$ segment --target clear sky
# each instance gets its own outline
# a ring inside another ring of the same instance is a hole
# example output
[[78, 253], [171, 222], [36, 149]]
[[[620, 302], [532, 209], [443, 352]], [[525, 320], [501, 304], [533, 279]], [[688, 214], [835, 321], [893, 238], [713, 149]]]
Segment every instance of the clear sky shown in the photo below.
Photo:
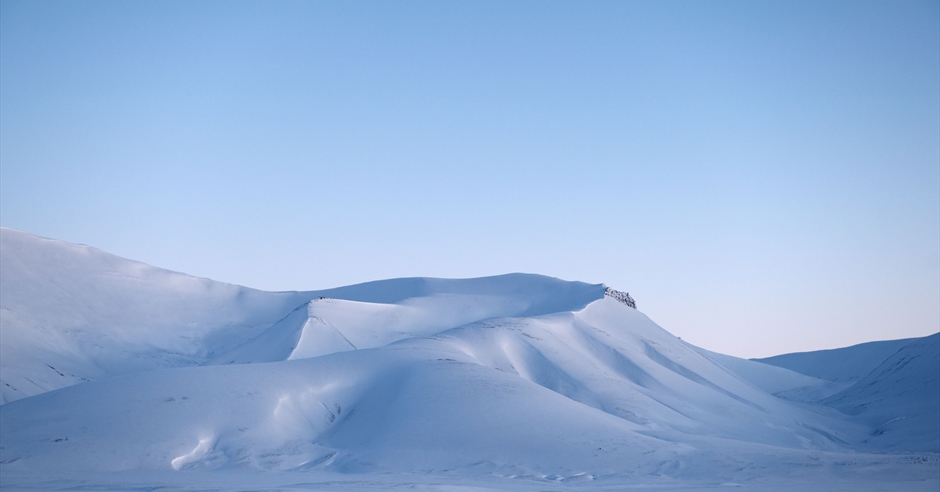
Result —
[[704, 348], [746, 357], [837, 347], [866, 341], [928, 335], [940, 329], [940, 5], [934, 1], [342, 2], [55, 2], [2, 0], [0, 35], [0, 224], [96, 248], [161, 267], [267, 290], [313, 289], [402, 276], [473, 277], [521, 271], [609, 285], [632, 293], [641, 310], [668, 330]]

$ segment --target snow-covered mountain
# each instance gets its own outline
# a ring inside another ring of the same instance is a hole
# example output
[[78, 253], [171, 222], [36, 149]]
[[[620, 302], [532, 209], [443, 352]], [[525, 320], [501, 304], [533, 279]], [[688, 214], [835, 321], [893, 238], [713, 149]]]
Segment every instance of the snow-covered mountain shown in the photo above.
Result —
[[[880, 449], [937, 451], [940, 447], [940, 333], [928, 337], [867, 343], [840, 349], [783, 355], [759, 360], [766, 363], [788, 368], [800, 373], [829, 381], [841, 390], [829, 395], [820, 395], [816, 398], [800, 398], [836, 408], [845, 414], [854, 416], [874, 431], [864, 442]], [[795, 394], [792, 390], [776, 392], [779, 397], [792, 399]]]
[[[416, 476], [441, 480], [513, 479], [511, 489], [533, 481], [618, 484], [665, 480], [711, 483], [830, 477], [834, 466], [850, 482], [917, 480], [917, 484], [937, 485], [938, 445], [880, 421], [893, 412], [921, 404], [921, 372], [932, 369], [930, 341], [893, 356], [856, 381], [837, 381], [714, 353], [687, 344], [613, 296], [605, 286], [524, 274], [463, 280], [394, 279], [322, 291], [267, 293], [153, 268], [98, 251], [3, 228], [0, 267], [0, 376], [5, 404], [0, 407], [0, 470], [7, 481], [30, 481], [37, 476], [74, 477], [87, 473], [158, 474], [261, 470], [309, 476]], [[940, 417], [928, 406], [903, 418], [915, 423]], [[919, 451], [918, 456], [873, 454], [885, 451]]]
[[[299, 292], [265, 292], [172, 272], [114, 256], [97, 249], [43, 238], [4, 227], [0, 233], [0, 338], [0, 404], [78, 383], [129, 373], [234, 360], [264, 362], [299, 357], [303, 351], [323, 352], [327, 348], [313, 339], [332, 336], [315, 325], [325, 319], [338, 320], [360, 349], [382, 345], [404, 337], [432, 333], [482, 319], [511, 316], [530, 316], [576, 309], [603, 296], [604, 286], [519, 274], [485, 279], [453, 280], [416, 278], [381, 281], [321, 291]], [[338, 304], [339, 300], [355, 301], [359, 304]], [[329, 296], [330, 301], [308, 303]]]
[[903, 347], [918, 339], [901, 339], [895, 340], [868, 342], [844, 348], [785, 354], [753, 360], [788, 369], [806, 375], [838, 383], [854, 383], [866, 376], [886, 359], [894, 354]]

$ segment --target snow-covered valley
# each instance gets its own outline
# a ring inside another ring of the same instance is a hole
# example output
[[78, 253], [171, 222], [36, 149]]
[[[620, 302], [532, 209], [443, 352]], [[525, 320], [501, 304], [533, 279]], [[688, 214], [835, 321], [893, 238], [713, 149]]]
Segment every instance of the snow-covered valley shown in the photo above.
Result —
[[940, 484], [940, 335], [753, 361], [714, 353], [682, 341], [609, 292], [607, 286], [526, 274], [459, 280], [419, 278], [386, 280], [320, 291], [264, 292], [171, 272], [116, 257], [101, 251], [3, 228], [0, 273], [0, 475], [4, 490], [119, 490], [164, 487], [182, 490], [346, 490], [408, 487], [422, 490], [689, 489], [736, 487], [757, 490], [936, 490]]

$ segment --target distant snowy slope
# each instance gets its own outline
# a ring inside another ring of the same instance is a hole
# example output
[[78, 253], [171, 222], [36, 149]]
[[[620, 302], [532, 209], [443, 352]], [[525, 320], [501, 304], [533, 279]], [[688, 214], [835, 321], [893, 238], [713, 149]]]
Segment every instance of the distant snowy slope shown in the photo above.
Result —
[[914, 450], [940, 452], [940, 333], [923, 338], [913, 339], [884, 361], [867, 375], [850, 387], [826, 399], [821, 402], [851, 415], [856, 415], [875, 430], [867, 441], [871, 445], [882, 449], [897, 450]]
[[[474, 296], [478, 301], [497, 300], [504, 305], [500, 309], [504, 316], [529, 316], [580, 309], [589, 303], [603, 297], [606, 287], [601, 284], [589, 284], [581, 282], [566, 281], [541, 275], [515, 273], [498, 276], [464, 279], [406, 278], [376, 281], [331, 289], [316, 291], [318, 295], [332, 298], [373, 303], [392, 304], [412, 298], [447, 295]], [[463, 307], [460, 309], [472, 309], [472, 307]]]
[[901, 340], [880, 341], [864, 343], [844, 348], [787, 354], [753, 360], [763, 363], [785, 368], [806, 375], [835, 382], [855, 382], [867, 375], [885, 360], [914, 339], [899, 339]]
[[848, 387], [852, 383], [840, 383], [809, 376], [784, 368], [762, 363], [754, 360], [749, 360], [712, 352], [699, 348], [695, 348], [699, 352], [723, 366], [742, 379], [769, 393], [788, 400], [802, 402], [815, 402], [832, 395]]
[[525, 274], [511, 274], [500, 276], [461, 280], [416, 278], [387, 280], [316, 292], [317, 297], [256, 337], [230, 351], [214, 357], [210, 364], [262, 362], [313, 357], [341, 351], [380, 347], [404, 338], [427, 336], [476, 321], [500, 317], [532, 316], [581, 309], [589, 303], [604, 297], [605, 285], [568, 282], [544, 276]]
[[814, 374], [831, 382], [829, 388], [838, 388], [838, 391], [819, 391], [826, 385], [785, 390], [775, 393], [782, 398], [817, 403], [835, 408], [869, 428], [871, 432], [863, 440], [866, 447], [887, 450], [910, 450], [940, 452], [940, 333], [922, 338], [872, 342], [840, 349], [782, 355], [754, 361], [773, 365], [774, 369], [780, 370], [777, 365], [806, 374]]

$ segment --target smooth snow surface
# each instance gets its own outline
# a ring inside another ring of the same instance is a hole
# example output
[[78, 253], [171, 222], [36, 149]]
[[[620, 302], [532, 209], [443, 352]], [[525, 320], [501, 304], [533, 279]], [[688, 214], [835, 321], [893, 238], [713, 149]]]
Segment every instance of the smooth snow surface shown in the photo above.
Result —
[[869, 342], [845, 348], [786, 354], [760, 359], [753, 359], [759, 362], [785, 368], [806, 375], [834, 382], [849, 382], [854, 383], [871, 372], [883, 361], [915, 339], [901, 339], [899, 340]]
[[825, 382], [821, 384], [771, 391], [781, 398], [818, 403], [835, 408], [874, 429], [864, 444], [878, 449], [937, 452], [940, 448], [940, 333], [928, 337], [867, 343], [841, 349], [784, 355], [758, 361], [789, 368], [804, 374], [813, 375]]
[[0, 466], [4, 489], [135, 488], [160, 487], [225, 490], [374, 489], [405, 487], [432, 490], [618, 489], [643, 486], [669, 489], [742, 487], [757, 490], [806, 490], [809, 483], [821, 490], [936, 490], [940, 476], [937, 399], [937, 336], [912, 341], [853, 380], [833, 380], [710, 352], [678, 340], [638, 311], [604, 295], [605, 286], [520, 274], [466, 280], [396, 279], [316, 292], [267, 293], [195, 278], [120, 259], [100, 251], [2, 229], [2, 375], [4, 405], [0, 406]]

